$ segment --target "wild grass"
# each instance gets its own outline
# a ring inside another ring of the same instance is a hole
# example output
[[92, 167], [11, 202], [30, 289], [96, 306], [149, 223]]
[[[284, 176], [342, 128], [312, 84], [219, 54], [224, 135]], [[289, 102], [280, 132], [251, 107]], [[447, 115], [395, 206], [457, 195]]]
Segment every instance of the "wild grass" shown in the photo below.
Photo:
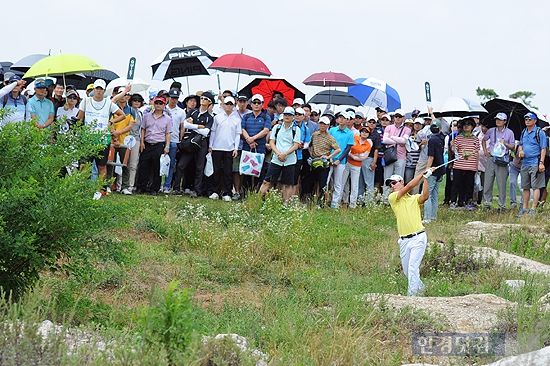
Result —
[[[118, 227], [113, 230], [111, 243], [97, 259], [94, 269], [83, 269], [70, 275], [43, 273], [41, 282], [32, 294], [34, 317], [22, 312], [16, 314], [8, 312], [16, 305], [4, 305], [3, 322], [20, 319], [29, 324], [48, 319], [68, 327], [84, 327], [118, 340], [107, 353], [97, 351], [84, 364], [96, 364], [107, 356], [111, 363], [146, 364], [208, 364], [208, 357], [226, 358], [233, 354], [231, 345], [205, 346], [201, 335], [214, 336], [220, 333], [236, 333], [247, 338], [250, 346], [268, 355], [270, 365], [398, 365], [418, 359], [409, 356], [411, 332], [445, 330], [445, 321], [410, 307], [397, 311], [361, 301], [364, 293], [406, 294], [407, 282], [401, 270], [395, 218], [389, 207], [373, 204], [356, 210], [305, 208], [298, 204], [283, 206], [278, 195], [272, 193], [263, 202], [258, 195], [252, 195], [246, 202], [232, 203], [174, 196], [112, 196], [100, 201], [106, 211], [120, 218]], [[490, 260], [477, 258], [469, 248], [482, 244], [542, 261], [547, 246], [542, 239], [548, 219], [541, 215], [531, 222], [491, 212], [451, 211], [442, 206], [437, 222], [427, 225], [428, 240], [441, 243], [427, 250], [421, 271], [426, 288], [424, 296], [456, 296], [475, 293], [491, 293], [521, 304], [517, 311], [502, 314], [498, 327], [514, 332], [526, 349], [546, 342], [542, 336], [536, 343], [527, 334], [550, 334], [548, 314], [539, 311], [535, 301], [550, 290], [547, 277], [527, 273], [516, 268], [499, 266]], [[158, 310], [151, 323], [144, 322], [143, 315], [163, 304], [162, 295], [173, 303], [182, 303], [193, 324], [193, 336], [185, 339], [185, 347], [164, 347], [158, 337], [148, 336], [149, 342], [144, 342], [145, 332], [172, 329], [162, 323], [163, 316], [178, 314], [176, 310]], [[532, 224], [542, 229], [529, 231], [510, 229], [496, 237], [484, 236], [482, 240], [466, 234], [469, 221]], [[503, 285], [505, 279], [524, 279], [527, 285], [517, 292]], [[239, 354], [241, 364], [254, 364], [249, 354]], [[181, 295], [193, 292], [189, 304]], [[66, 355], [60, 344], [54, 352]]]

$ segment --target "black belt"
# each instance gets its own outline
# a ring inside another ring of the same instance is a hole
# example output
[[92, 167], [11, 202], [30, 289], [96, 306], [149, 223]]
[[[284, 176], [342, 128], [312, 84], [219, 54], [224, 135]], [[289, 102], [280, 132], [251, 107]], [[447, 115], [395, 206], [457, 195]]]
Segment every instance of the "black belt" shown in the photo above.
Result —
[[164, 144], [164, 140], [163, 142], [149, 143], [151, 142], [145, 142], [146, 145], [156, 146], [157, 145]]
[[401, 239], [406, 239], [414, 237], [421, 234], [425, 232], [425, 230], [423, 230], [404, 236], [400, 236]]

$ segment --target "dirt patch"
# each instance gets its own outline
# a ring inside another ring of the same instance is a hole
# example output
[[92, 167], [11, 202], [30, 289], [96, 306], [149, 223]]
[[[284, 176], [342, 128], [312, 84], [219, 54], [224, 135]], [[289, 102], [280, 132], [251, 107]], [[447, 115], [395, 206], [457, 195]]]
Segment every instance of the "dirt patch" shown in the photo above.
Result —
[[477, 294], [455, 297], [412, 297], [388, 294], [369, 293], [362, 296], [365, 301], [377, 303], [393, 309], [400, 309], [408, 306], [425, 311], [428, 314], [432, 314], [444, 317], [447, 321], [450, 327], [445, 331], [472, 333], [479, 332], [487, 332], [493, 329], [497, 321], [497, 315], [500, 311], [510, 307], [515, 307], [518, 303], [511, 302], [492, 294]]
[[513, 224], [508, 224], [490, 223], [478, 221], [471, 222], [468, 222], [460, 231], [458, 238], [463, 238], [468, 239], [471, 241], [478, 241], [483, 236], [484, 239], [495, 240], [500, 236], [505, 235], [512, 229], [533, 231], [537, 230], [541, 230], [541, 228], [533, 225]]
[[214, 293], [200, 290], [196, 290], [194, 297], [202, 306], [204, 308], [212, 307], [216, 311], [221, 311], [222, 307], [225, 302], [238, 303], [244, 303], [259, 308], [263, 306], [263, 302], [265, 295], [270, 293], [273, 291], [271, 287], [248, 283], [247, 283], [240, 286], [231, 288], [220, 292]]

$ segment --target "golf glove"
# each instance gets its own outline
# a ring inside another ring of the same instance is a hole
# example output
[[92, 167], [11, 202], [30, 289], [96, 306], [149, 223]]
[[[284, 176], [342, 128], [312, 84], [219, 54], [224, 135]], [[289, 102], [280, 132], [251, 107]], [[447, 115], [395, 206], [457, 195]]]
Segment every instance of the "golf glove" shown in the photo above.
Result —
[[427, 179], [428, 178], [432, 175], [432, 171], [433, 170], [429, 169], [427, 170], [423, 173], [423, 177]]

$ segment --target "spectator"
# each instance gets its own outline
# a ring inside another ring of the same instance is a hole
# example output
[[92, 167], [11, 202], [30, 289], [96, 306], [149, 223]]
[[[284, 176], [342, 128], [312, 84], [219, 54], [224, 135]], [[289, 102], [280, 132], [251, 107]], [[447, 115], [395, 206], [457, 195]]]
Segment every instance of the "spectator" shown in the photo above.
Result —
[[456, 209], [456, 203], [458, 198], [458, 207], [466, 207], [469, 211], [473, 210], [472, 202], [474, 186], [474, 178], [478, 168], [480, 144], [479, 140], [473, 133], [475, 123], [473, 119], [469, 118], [465, 118], [462, 122], [463, 128], [463, 132], [456, 137], [451, 143], [456, 154], [462, 157], [453, 163], [453, 182], [451, 196], [451, 204], [450, 209]]
[[189, 138], [194, 135], [199, 135], [203, 137], [198, 143], [199, 147], [194, 151], [187, 151], [183, 150], [178, 161], [173, 188], [176, 194], [180, 191], [181, 178], [189, 165], [194, 165], [193, 178], [193, 188], [189, 194], [191, 198], [195, 198], [199, 196], [206, 196], [208, 190], [205, 177], [203, 172], [206, 164], [206, 156], [208, 152], [208, 138], [214, 122], [214, 118], [209, 111], [211, 105], [215, 102], [214, 95], [208, 92], [204, 92], [200, 98], [200, 105], [198, 109], [193, 110], [189, 117], [183, 121], [183, 127], [180, 131], [180, 141], [187, 133]]
[[26, 97], [21, 94], [22, 89], [25, 85], [26, 82], [16, 75], [14, 75], [9, 78], [9, 84], [0, 90], [0, 101], [2, 101], [2, 108], [4, 108], [4, 113], [3, 117], [0, 121], [0, 128], [6, 124], [12, 122], [17, 122], [24, 121], [30, 118], [31, 114], [31, 105]]
[[168, 103], [166, 107], [172, 119], [172, 131], [170, 137], [170, 152], [169, 150], [170, 164], [169, 172], [166, 177], [161, 191], [166, 194], [170, 194], [172, 191], [172, 184], [175, 173], [175, 170], [177, 162], [176, 156], [177, 156], [178, 145], [180, 141], [180, 132], [185, 119], [185, 113], [183, 109], [178, 106], [178, 100], [181, 92], [177, 89], [170, 89], [169, 94]]
[[445, 174], [444, 159], [445, 141], [445, 137], [442, 131], [442, 125], [440, 120], [434, 119], [430, 125], [431, 134], [432, 134], [428, 141], [426, 150], [427, 152], [428, 159], [426, 163], [426, 170], [430, 169], [433, 167], [440, 167], [435, 170], [432, 169], [432, 173], [428, 178], [428, 186], [429, 197], [424, 204], [424, 219], [421, 223], [426, 224], [436, 220], [437, 216], [438, 206], [439, 186]]
[[[493, 198], [493, 189], [495, 178], [497, 182], [499, 212], [505, 210], [506, 198], [506, 185], [509, 173], [510, 151], [515, 150], [515, 140], [513, 131], [506, 127], [507, 115], [504, 113], [498, 113], [495, 118], [496, 127], [490, 128], [482, 140], [482, 146], [484, 154], [487, 158], [485, 173], [483, 199], [485, 208], [490, 208]], [[505, 146], [506, 150], [502, 160], [509, 163], [505, 165], [497, 164], [492, 156], [495, 145], [498, 140]], [[487, 140], [489, 143], [487, 147]]]
[[358, 196], [362, 198], [363, 203], [372, 199], [374, 195], [375, 187], [375, 177], [379, 156], [379, 152], [382, 148], [380, 133], [384, 133], [381, 127], [377, 124], [375, 116], [371, 114], [366, 120], [366, 126], [369, 130], [369, 138], [372, 142], [372, 146], [368, 156], [362, 163], [361, 168], [360, 179], [358, 191]]
[[172, 118], [164, 111], [167, 103], [165, 98], [157, 96], [153, 101], [154, 109], [152, 112], [145, 114], [141, 125], [140, 144], [139, 173], [136, 194], [140, 194], [149, 191], [151, 195], [156, 195], [160, 189], [161, 185], [160, 168], [160, 158], [162, 154], [167, 155], [170, 149], [170, 137], [172, 129]]
[[[417, 163], [419, 159], [420, 149], [418, 145], [421, 141], [418, 138], [418, 133], [423, 127], [421, 120], [415, 121], [408, 119], [405, 122], [405, 126], [411, 130], [411, 135], [408, 140], [406, 146], [406, 162], [404, 179], [406, 184], [411, 181], [414, 177]], [[414, 144], [411, 144], [411, 139]]]
[[[423, 125], [420, 131], [418, 131], [416, 137], [417, 143], [419, 147], [419, 155], [414, 174], [414, 176], [421, 174], [426, 170], [427, 160], [428, 160], [427, 149], [428, 141], [432, 134], [431, 129], [432, 116], [427, 116], [423, 118]], [[422, 186], [422, 180], [418, 185], [414, 187], [411, 191], [412, 194], [417, 194]], [[429, 111], [432, 111], [431, 107]]]
[[312, 198], [314, 184], [318, 182], [318, 191], [314, 193], [318, 198], [318, 203], [323, 199], [326, 189], [329, 170], [329, 164], [336, 155], [340, 154], [341, 150], [334, 137], [327, 132], [330, 124], [330, 119], [326, 116], [319, 118], [319, 130], [312, 134], [312, 140], [309, 147], [310, 155], [312, 159], [309, 171], [304, 177], [302, 181], [302, 199], [308, 199]]
[[[254, 94], [251, 99], [251, 104], [252, 112], [244, 116], [241, 123], [242, 135], [244, 140], [243, 147], [243, 151], [254, 151], [262, 154], [266, 154], [266, 137], [269, 133], [271, 128], [271, 119], [267, 113], [267, 111], [262, 109], [265, 100], [261, 94]], [[261, 173], [259, 178], [248, 176], [242, 176], [244, 191], [255, 189], [258, 189], [265, 176], [269, 164], [267, 161], [267, 157], [265, 157]]]
[[342, 179], [345, 183], [350, 177], [350, 189], [349, 208], [354, 209], [357, 205], [359, 179], [362, 162], [368, 158], [372, 147], [372, 142], [369, 138], [370, 133], [368, 127], [361, 127], [359, 136], [354, 136], [354, 144], [351, 148], [348, 157], [347, 163], [344, 170]]
[[[136, 189], [136, 178], [137, 168], [139, 160], [140, 150], [140, 144], [139, 146], [141, 126], [143, 118], [143, 112], [139, 109], [143, 106], [144, 102], [143, 98], [140, 94], [136, 93], [130, 97], [130, 105], [134, 111], [136, 118], [131, 130], [130, 131], [130, 135], [133, 136], [136, 142], [136, 145], [130, 149], [130, 156], [128, 161], [129, 181], [130, 186], [129, 190], [132, 194]], [[123, 192], [125, 194], [129, 193]]]
[[293, 195], [299, 196], [299, 189], [300, 179], [302, 176], [302, 170], [308, 168], [307, 160], [309, 156], [308, 148], [311, 141], [311, 133], [309, 129], [303, 121], [305, 117], [305, 110], [298, 106], [295, 110], [295, 117], [294, 124], [300, 131], [300, 139], [299, 146], [296, 152], [297, 161], [295, 165], [294, 178], [294, 190]]
[[337, 208], [342, 196], [344, 182], [342, 180], [344, 170], [348, 155], [351, 148], [354, 144], [354, 134], [347, 126], [348, 120], [351, 118], [347, 112], [341, 112], [337, 114], [336, 119], [338, 126], [333, 127], [328, 131], [336, 140], [342, 152], [332, 159], [331, 163], [331, 168], [329, 173], [332, 177], [334, 186], [334, 189], [332, 197], [331, 208]]
[[73, 117], [77, 118], [79, 110], [77, 106], [80, 100], [78, 93], [74, 90], [70, 90], [72, 91], [67, 92], [66, 99], [66, 104], [58, 108], [57, 109], [56, 117], [58, 118], [62, 116], [66, 116], [67, 120]]
[[295, 152], [298, 148], [301, 140], [300, 131], [293, 123], [293, 119], [295, 112], [292, 107], [286, 107], [283, 111], [283, 123], [277, 125], [271, 130], [270, 141], [271, 148], [273, 152], [271, 163], [268, 168], [266, 177], [260, 188], [260, 192], [264, 195], [267, 193], [271, 186], [275, 186], [279, 180], [282, 186], [282, 196], [284, 204], [288, 204], [290, 198], [293, 192], [295, 165], [297, 161]]
[[[218, 199], [221, 194], [223, 201], [231, 201], [232, 189], [232, 160], [237, 156], [241, 133], [241, 119], [238, 113], [234, 110], [235, 100], [232, 96], [227, 96], [223, 101], [222, 107], [224, 112], [216, 115], [212, 126], [211, 133], [209, 150], [212, 154], [214, 172], [211, 177], [213, 193], [208, 197], [212, 199]], [[220, 175], [223, 175], [222, 183], [220, 189]]]
[[29, 100], [30, 108], [31, 112], [30, 117], [37, 120], [34, 126], [41, 129], [48, 128], [53, 123], [55, 114], [55, 110], [54, 105], [47, 97], [48, 92], [46, 84], [44, 79], [36, 79], [34, 88], [35, 92], [35, 96]]
[[[384, 182], [392, 175], [396, 174], [402, 177], [404, 175], [406, 163], [406, 153], [405, 144], [411, 133], [410, 129], [404, 126], [405, 113], [402, 109], [398, 109], [394, 112], [393, 117], [395, 120], [395, 124], [387, 126], [384, 132], [383, 139], [384, 144], [386, 144], [386, 148], [393, 146], [397, 146], [397, 161], [390, 164], [385, 159], [384, 176]], [[385, 185], [384, 188], [384, 202], [387, 203], [387, 198], [391, 190], [389, 186]]]
[[[523, 158], [521, 170], [521, 183], [523, 204], [517, 216], [520, 217], [525, 213], [534, 214], [540, 197], [540, 189], [545, 186], [545, 169], [544, 162], [548, 145], [548, 140], [543, 130], [536, 125], [537, 119], [536, 114], [530, 112], [524, 116], [526, 128], [521, 132], [518, 151], [519, 157]], [[531, 193], [530, 193], [531, 188], [533, 192], [531, 209], [528, 209]]]

